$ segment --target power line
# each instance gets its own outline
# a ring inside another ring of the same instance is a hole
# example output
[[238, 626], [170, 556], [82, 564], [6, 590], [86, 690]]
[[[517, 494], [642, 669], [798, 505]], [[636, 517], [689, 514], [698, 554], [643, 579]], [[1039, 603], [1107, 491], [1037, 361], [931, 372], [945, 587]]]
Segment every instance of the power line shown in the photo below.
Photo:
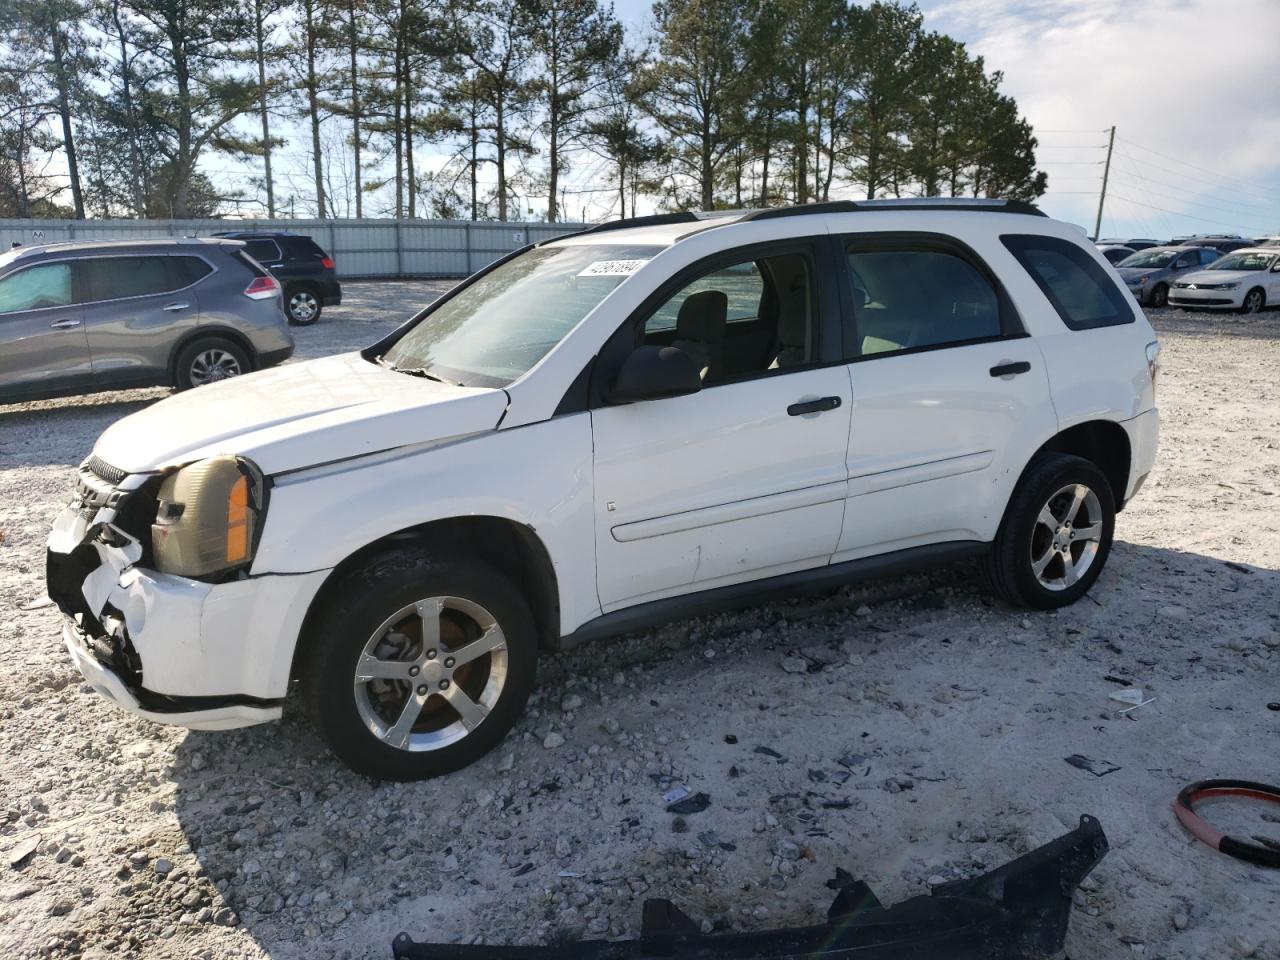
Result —
[[1118, 195], [1113, 196], [1117, 199], [1161, 212], [1218, 226], [1240, 227], [1240, 221], [1220, 220], [1214, 220], [1156, 206]]
[[[1197, 171], [1201, 174], [1207, 175], [1215, 181], [1225, 184], [1232, 184], [1237, 191], [1254, 193], [1270, 198], [1271, 192], [1267, 187], [1260, 189], [1251, 185], [1241, 190], [1241, 181], [1223, 177], [1221, 173], [1151, 149], [1126, 138], [1122, 138], [1125, 143], [1158, 157]], [[1147, 163], [1172, 174], [1187, 179], [1194, 179], [1190, 175], [1146, 161], [1140, 160], [1139, 162]]]
[[[1172, 193], [1168, 190], [1160, 191], [1171, 199], [1175, 199], [1183, 203], [1231, 213], [1235, 215], [1251, 217], [1259, 214], [1258, 210], [1213, 197], [1206, 198], [1215, 202], [1208, 202], [1188, 196], [1185, 188], [1175, 188], [1176, 193]], [[1144, 184], [1161, 184], [1168, 187], [1160, 181], [1146, 178], [1136, 173], [1132, 175], [1123, 173], [1124, 176], [1142, 180]]]

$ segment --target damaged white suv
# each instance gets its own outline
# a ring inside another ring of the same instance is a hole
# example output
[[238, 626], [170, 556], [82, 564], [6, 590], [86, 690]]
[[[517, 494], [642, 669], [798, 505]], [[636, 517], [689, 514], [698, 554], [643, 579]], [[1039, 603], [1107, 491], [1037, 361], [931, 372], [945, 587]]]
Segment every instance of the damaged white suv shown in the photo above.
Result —
[[80, 470], [74, 503], [58, 518], [48, 544], [48, 592], [64, 613], [66, 646], [87, 680], [123, 708], [154, 720], [213, 730], [276, 719], [294, 685], [323, 740], [353, 768], [380, 778], [415, 779], [454, 770], [491, 750], [514, 724], [531, 689], [538, 654], [674, 617], [945, 560], [975, 563], [1008, 602], [1041, 609], [1075, 602], [1096, 580], [1109, 552], [1116, 512], [1142, 486], [1157, 453], [1156, 337], [1127, 290], [1079, 231], [1023, 204], [999, 201], [844, 202], [707, 217], [679, 214], [606, 225], [518, 251], [462, 283], [366, 351], [284, 366], [168, 398], [111, 426]]

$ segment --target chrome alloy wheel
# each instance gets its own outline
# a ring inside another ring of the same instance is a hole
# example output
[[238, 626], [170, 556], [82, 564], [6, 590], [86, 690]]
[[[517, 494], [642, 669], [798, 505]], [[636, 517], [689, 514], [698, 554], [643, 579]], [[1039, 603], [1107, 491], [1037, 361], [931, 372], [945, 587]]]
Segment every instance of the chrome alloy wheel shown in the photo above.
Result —
[[1030, 551], [1032, 570], [1041, 585], [1050, 591], [1060, 591], [1071, 587], [1083, 577], [1095, 561], [1103, 534], [1103, 514], [1097, 495], [1087, 485], [1076, 483], [1062, 487], [1050, 497], [1038, 516], [1032, 532]]
[[240, 375], [243, 371], [239, 361], [233, 354], [225, 350], [215, 347], [199, 352], [191, 362], [190, 371], [190, 380], [193, 385], [201, 385], [226, 379]]
[[361, 720], [370, 732], [393, 748], [415, 752], [436, 750], [461, 740], [484, 721], [498, 701], [507, 680], [508, 662], [506, 639], [496, 619], [483, 606], [462, 598], [447, 596], [423, 599], [400, 610], [383, 622], [365, 644], [356, 666], [352, 688]]
[[1243, 312], [1249, 314], [1254, 314], [1261, 311], [1264, 303], [1264, 295], [1262, 291], [1256, 289], [1248, 292], [1243, 302]]
[[310, 291], [300, 290], [290, 297], [288, 308], [291, 317], [296, 321], [304, 324], [310, 322], [317, 314], [319, 307], [317, 299]]

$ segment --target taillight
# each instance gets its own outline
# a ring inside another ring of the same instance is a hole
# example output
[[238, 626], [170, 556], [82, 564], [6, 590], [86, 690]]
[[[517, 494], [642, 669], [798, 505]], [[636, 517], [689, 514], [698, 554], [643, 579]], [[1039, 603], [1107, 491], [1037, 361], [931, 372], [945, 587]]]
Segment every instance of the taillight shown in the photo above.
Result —
[[326, 257], [321, 258], [321, 263], [324, 268], [329, 269], [334, 269], [335, 265], [335, 261], [330, 257]]
[[262, 276], [254, 279], [244, 290], [244, 295], [252, 299], [259, 300], [268, 299], [280, 294], [280, 285], [274, 277]]

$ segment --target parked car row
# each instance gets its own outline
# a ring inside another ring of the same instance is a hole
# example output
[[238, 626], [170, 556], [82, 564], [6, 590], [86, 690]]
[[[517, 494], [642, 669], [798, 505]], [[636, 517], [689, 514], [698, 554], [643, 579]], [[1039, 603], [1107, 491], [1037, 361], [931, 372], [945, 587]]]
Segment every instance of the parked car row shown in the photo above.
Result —
[[1280, 237], [1264, 237], [1253, 240], [1223, 235], [1176, 238], [1166, 245], [1144, 240], [1100, 240], [1095, 243], [1099, 253], [1114, 266], [1141, 305], [1159, 308], [1171, 304], [1186, 309], [1231, 309], [1254, 313], [1280, 303]]
[[184, 389], [276, 365], [291, 356], [295, 345], [288, 324], [314, 324], [324, 306], [340, 304], [341, 290], [332, 259], [308, 237], [289, 233], [226, 233], [213, 238], [75, 242], [19, 247], [0, 255], [0, 404], [97, 391], [163, 385]]

